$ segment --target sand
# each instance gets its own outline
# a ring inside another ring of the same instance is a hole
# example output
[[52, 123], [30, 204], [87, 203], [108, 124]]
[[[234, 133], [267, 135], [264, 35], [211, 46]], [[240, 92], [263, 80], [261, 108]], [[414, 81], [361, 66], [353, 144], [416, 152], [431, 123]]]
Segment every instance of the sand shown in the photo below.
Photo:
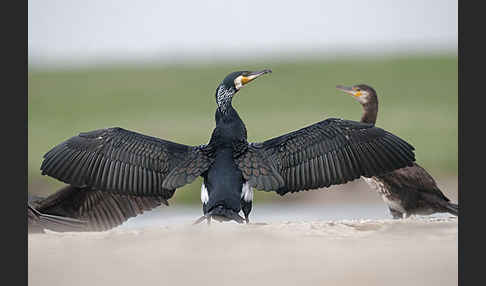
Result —
[[458, 218], [427, 218], [421, 217], [396, 221], [391, 219], [322, 221], [284, 221], [265, 224], [239, 225], [232, 223], [214, 223], [210, 226], [200, 225], [179, 224], [161, 227], [153, 226], [137, 229], [126, 229], [120, 228], [105, 232], [93, 233], [60, 233], [34, 234], [28, 236], [28, 285], [129, 285], [133, 286], [158, 285], [325, 285], [458, 285]]

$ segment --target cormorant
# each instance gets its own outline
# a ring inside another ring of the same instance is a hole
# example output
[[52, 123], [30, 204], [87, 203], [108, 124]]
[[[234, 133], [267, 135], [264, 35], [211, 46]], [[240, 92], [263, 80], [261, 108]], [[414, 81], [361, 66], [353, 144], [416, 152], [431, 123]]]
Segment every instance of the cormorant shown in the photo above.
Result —
[[[104, 192], [144, 197], [149, 201], [161, 197], [166, 200], [172, 197], [176, 189], [202, 176], [204, 181], [200, 191], [204, 216], [197, 221], [216, 219], [220, 221], [233, 220], [239, 223], [247, 220], [252, 207], [253, 188], [266, 191], [274, 191], [281, 195], [291, 192], [314, 189], [345, 183], [363, 176], [380, 175], [396, 169], [411, 165], [415, 159], [412, 145], [382, 129], [369, 124], [334, 118], [330, 118], [290, 133], [259, 143], [248, 143], [245, 125], [232, 105], [232, 99], [242, 87], [257, 78], [272, 71], [267, 69], [255, 72], [243, 71], [233, 72], [226, 76], [215, 92], [217, 107], [215, 114], [216, 126], [207, 145], [189, 146], [153, 137], [116, 127], [81, 133], [59, 144], [45, 154], [41, 167], [42, 174], [50, 176], [77, 188], [88, 188]], [[244, 212], [245, 220], [239, 214], [240, 210]]]
[[[104, 231], [115, 227], [121, 224], [130, 218], [141, 214], [145, 211], [150, 210], [163, 204], [168, 205], [168, 201], [159, 196], [150, 197], [138, 196], [99, 191], [88, 187], [81, 188], [70, 185], [68, 185], [51, 195], [45, 198], [37, 197], [29, 200], [29, 216], [29, 232], [38, 232], [34, 229], [47, 229], [60, 232], [67, 231]], [[30, 212], [34, 211], [40, 214], [47, 214], [61, 218], [67, 218], [71, 221], [81, 223], [61, 224], [56, 222], [46, 221], [40, 226], [36, 221], [30, 219]]]
[[[394, 219], [408, 217], [413, 214], [422, 215], [429, 215], [438, 212], [446, 212], [458, 216], [458, 205], [451, 202], [441, 191], [432, 177], [426, 170], [416, 163], [412, 163], [414, 165], [398, 169], [385, 174], [372, 176], [368, 178], [365, 175], [363, 178], [370, 186], [378, 191], [387, 205]], [[364, 111], [360, 122], [374, 125], [376, 123], [378, 110], [378, 100], [376, 92], [372, 87], [364, 84], [360, 84], [349, 87], [338, 85], [337, 89], [341, 90], [351, 95], [361, 103]]]

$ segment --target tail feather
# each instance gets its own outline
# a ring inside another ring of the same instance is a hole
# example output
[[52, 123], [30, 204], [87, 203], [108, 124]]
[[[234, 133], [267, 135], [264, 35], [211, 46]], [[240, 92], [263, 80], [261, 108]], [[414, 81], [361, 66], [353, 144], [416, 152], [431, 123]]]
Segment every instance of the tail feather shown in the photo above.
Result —
[[209, 224], [212, 218], [220, 222], [233, 220], [237, 222], [238, 223], [242, 223], [245, 221], [235, 210], [227, 208], [223, 205], [218, 205], [212, 209], [193, 223], [194, 224], [198, 224], [205, 220], [207, 220]]
[[221, 222], [224, 221], [228, 221], [233, 220], [239, 223], [243, 223], [244, 219], [234, 210], [226, 207], [222, 205], [217, 205], [219, 206], [214, 207], [208, 214], [216, 220]]

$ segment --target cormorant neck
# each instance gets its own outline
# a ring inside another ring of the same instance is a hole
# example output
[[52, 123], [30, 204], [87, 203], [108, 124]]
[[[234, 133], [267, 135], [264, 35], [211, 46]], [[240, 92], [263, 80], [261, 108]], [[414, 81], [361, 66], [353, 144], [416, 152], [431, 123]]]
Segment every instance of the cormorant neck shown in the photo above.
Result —
[[376, 101], [373, 101], [362, 104], [364, 112], [363, 113], [361, 120], [361, 122], [375, 125], [377, 118], [378, 106], [378, 102]]
[[232, 121], [238, 118], [239, 118], [239, 116], [237, 112], [233, 107], [230, 101], [230, 103], [224, 106], [220, 106], [216, 109], [215, 118], [217, 124], [221, 123], [222, 122], [227, 122]]
[[227, 88], [223, 85], [222, 84], [217, 88], [215, 96], [216, 98], [216, 102], [218, 106], [218, 111], [222, 114], [224, 115], [228, 113], [232, 109], [232, 99], [236, 91], [234, 88]]

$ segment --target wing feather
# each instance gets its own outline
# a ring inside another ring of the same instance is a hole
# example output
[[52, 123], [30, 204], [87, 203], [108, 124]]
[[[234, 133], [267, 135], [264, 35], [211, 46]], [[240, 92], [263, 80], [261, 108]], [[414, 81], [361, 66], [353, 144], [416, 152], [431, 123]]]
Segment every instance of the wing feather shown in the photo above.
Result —
[[30, 203], [39, 211], [45, 214], [80, 220], [84, 223], [76, 225], [76, 228], [71, 227], [63, 229], [57, 225], [44, 224], [43, 227], [57, 231], [102, 231], [111, 229], [122, 224], [130, 218], [140, 215], [146, 211], [151, 210], [163, 204], [168, 205], [167, 200], [160, 196], [144, 196], [120, 194], [95, 190], [88, 187], [81, 188], [72, 186], [67, 186], [44, 199], [39, 199]]
[[[275, 190], [282, 195], [286, 193], [319, 188], [337, 184], [342, 184], [363, 176], [369, 177], [382, 174], [411, 165], [415, 159], [414, 148], [402, 139], [382, 129], [369, 124], [346, 120], [331, 118], [301, 129], [266, 141], [262, 143], [250, 143], [246, 152], [235, 160], [252, 187], [267, 191]], [[274, 179], [277, 183], [268, 184], [260, 182], [258, 178], [263, 175], [248, 171], [249, 167], [246, 162], [253, 159], [256, 165], [269, 171], [265, 176]]]
[[44, 159], [41, 166], [42, 174], [50, 176], [76, 187], [90, 187], [94, 189], [124, 194], [148, 196], [153, 195], [161, 195], [168, 199], [167, 195], [172, 194], [175, 189], [191, 182], [198, 176], [208, 169], [211, 159], [204, 150], [205, 146], [188, 146], [148, 136], [120, 128], [108, 128], [82, 133], [67, 140], [56, 146], [44, 155]]

